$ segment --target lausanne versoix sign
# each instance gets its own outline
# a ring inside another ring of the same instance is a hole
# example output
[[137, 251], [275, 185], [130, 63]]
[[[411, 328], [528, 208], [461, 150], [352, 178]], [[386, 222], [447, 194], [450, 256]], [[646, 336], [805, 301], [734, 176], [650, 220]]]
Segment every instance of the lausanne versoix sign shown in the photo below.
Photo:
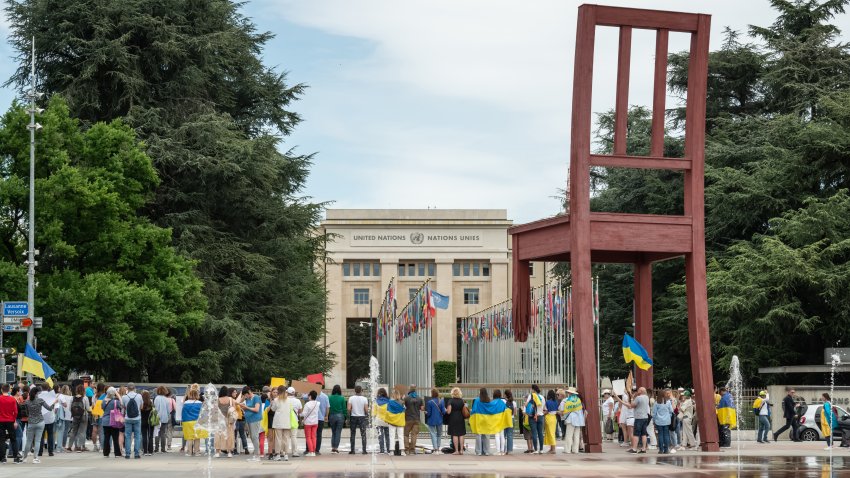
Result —
[[3, 317], [27, 317], [29, 314], [29, 307], [27, 302], [3, 302]]

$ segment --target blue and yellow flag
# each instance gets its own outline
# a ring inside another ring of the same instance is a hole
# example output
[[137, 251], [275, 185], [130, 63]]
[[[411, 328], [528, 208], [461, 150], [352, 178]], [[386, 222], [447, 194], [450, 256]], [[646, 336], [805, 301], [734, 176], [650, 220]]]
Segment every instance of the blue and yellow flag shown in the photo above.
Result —
[[21, 371], [31, 373], [35, 376], [44, 379], [51, 388], [53, 384], [51, 377], [56, 373], [42, 358], [31, 345], [27, 344], [23, 358]]
[[737, 418], [737, 412], [733, 402], [731, 393], [727, 392], [721, 396], [721, 398], [717, 405], [717, 417], [720, 425], [727, 425], [731, 429], [736, 429], [738, 421]]
[[562, 412], [565, 416], [573, 412], [578, 412], [582, 410], [582, 403], [577, 395], [573, 394], [574, 395], [570, 395], [562, 401]]
[[513, 426], [511, 410], [507, 408], [506, 403], [502, 400], [498, 399], [487, 403], [483, 403], [477, 398], [473, 403], [470, 413], [469, 421], [472, 433], [477, 434], [491, 434], [502, 433], [504, 430]]
[[398, 402], [384, 397], [376, 397], [376, 417], [393, 426], [401, 427], [405, 427], [405, 418], [404, 414], [405, 410], [404, 406]]
[[654, 363], [642, 345], [633, 338], [627, 334], [625, 334], [622, 343], [623, 355], [626, 363], [634, 361], [635, 365], [636, 365], [643, 370], [648, 370]]

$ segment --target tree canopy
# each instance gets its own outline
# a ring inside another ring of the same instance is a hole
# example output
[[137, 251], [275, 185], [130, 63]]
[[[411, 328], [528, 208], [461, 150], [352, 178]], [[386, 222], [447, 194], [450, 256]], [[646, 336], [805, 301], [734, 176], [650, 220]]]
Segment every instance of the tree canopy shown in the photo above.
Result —
[[[172, 229], [172, 242], [177, 251], [195, 262], [209, 306], [201, 328], [179, 341], [180, 354], [160, 354], [155, 365], [160, 374], [173, 380], [217, 380], [259, 383], [272, 375], [294, 377], [327, 370], [332, 360], [319, 343], [324, 329], [325, 299], [321, 272], [324, 238], [314, 232], [323, 206], [301, 196], [313, 156], [297, 154], [282, 142], [301, 119], [289, 106], [304, 92], [304, 85], [288, 85], [285, 74], [263, 65], [260, 54], [272, 34], [257, 31], [253, 23], [239, 12], [240, 4], [229, 0], [182, 1], [178, 0], [70, 0], [10, 0], [7, 10], [12, 26], [11, 38], [21, 65], [8, 82], [24, 90], [28, 85], [27, 73], [33, 36], [41, 91], [66, 97], [71, 115], [88, 125], [121, 118], [143, 141], [160, 180], [150, 201], [141, 212], [158, 225]], [[286, 359], [269, 360], [273, 345], [287, 350]]]

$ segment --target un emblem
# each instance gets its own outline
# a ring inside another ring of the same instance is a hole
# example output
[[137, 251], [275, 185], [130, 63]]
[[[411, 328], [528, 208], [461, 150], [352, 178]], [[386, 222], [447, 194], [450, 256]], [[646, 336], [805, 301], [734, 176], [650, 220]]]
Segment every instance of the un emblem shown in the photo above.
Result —
[[411, 234], [410, 239], [412, 243], [418, 245], [423, 243], [424, 239], [424, 234], [419, 232], [416, 232]]

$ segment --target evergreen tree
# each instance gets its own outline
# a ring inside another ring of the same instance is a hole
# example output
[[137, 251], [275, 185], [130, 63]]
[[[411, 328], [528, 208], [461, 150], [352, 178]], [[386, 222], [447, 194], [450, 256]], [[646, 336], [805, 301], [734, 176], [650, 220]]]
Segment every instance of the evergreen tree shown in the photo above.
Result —
[[[311, 156], [283, 150], [282, 137], [290, 133], [300, 119], [288, 106], [304, 91], [304, 85], [287, 85], [285, 75], [263, 65], [259, 56], [271, 33], [257, 32], [252, 22], [238, 12], [239, 4], [228, 0], [181, 1], [177, 0], [12, 0], [6, 9], [13, 27], [11, 37], [22, 65], [9, 82], [25, 89], [32, 36], [35, 40], [36, 64], [43, 92], [63, 94], [68, 100], [72, 115], [90, 123], [122, 117], [143, 139], [162, 181], [146, 213], [158, 224], [172, 228], [175, 248], [196, 261], [210, 308], [201, 330], [180, 341], [181, 355], [161, 355], [157, 366], [163, 375], [178, 380], [214, 380], [264, 382], [271, 374], [295, 377], [328, 369], [332, 358], [318, 344], [324, 330], [325, 302], [322, 280], [315, 266], [323, 260], [324, 238], [314, 233], [323, 207], [299, 196], [307, 177]], [[268, 360], [271, 346], [286, 348], [286, 360]]]

